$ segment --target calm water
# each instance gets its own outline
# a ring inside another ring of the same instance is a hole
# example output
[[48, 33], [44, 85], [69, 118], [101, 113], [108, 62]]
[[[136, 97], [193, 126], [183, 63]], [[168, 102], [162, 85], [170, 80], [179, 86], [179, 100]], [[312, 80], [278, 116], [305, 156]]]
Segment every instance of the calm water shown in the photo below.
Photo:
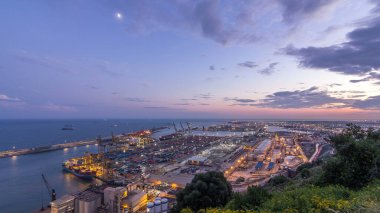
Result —
[[[36, 211], [41, 207], [41, 200], [46, 205], [49, 201], [48, 193], [46, 187], [42, 183], [41, 174], [45, 174], [52, 188], [56, 190], [58, 197], [68, 193], [73, 193], [85, 188], [91, 183], [82, 181], [71, 174], [63, 173], [61, 169], [61, 163], [66, 159], [83, 155], [85, 151], [96, 152], [96, 146], [89, 147], [80, 147], [44, 153], [21, 156], [10, 158], [0, 159], [0, 212], [13, 213], [20, 213]], [[92, 139], [99, 135], [108, 136], [112, 133], [117, 134], [126, 133], [142, 129], [172, 125], [172, 120], [0, 120], [0, 150], [6, 150], [10, 149], [14, 146], [17, 148], [24, 148], [33, 147], [86, 139]], [[193, 126], [206, 126], [225, 122], [220, 120], [184, 120], [191, 122]], [[74, 131], [62, 131], [61, 128], [68, 124], [73, 125]], [[173, 130], [164, 130], [169, 133]], [[178, 122], [177, 128], [181, 127]]]

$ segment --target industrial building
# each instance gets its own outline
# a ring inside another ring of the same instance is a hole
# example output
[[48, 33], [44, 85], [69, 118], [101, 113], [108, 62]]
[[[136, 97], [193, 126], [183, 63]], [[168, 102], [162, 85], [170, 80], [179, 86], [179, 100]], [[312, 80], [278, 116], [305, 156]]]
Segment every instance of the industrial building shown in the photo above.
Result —
[[124, 187], [118, 187], [114, 188], [112, 187], [108, 187], [104, 189], [104, 203], [108, 211], [114, 213], [122, 213], [121, 205], [122, 201], [122, 199], [126, 197], [127, 195], [127, 189]]
[[74, 204], [75, 197], [71, 195], [65, 195], [50, 203], [51, 207], [51, 213], [73, 213], [74, 211], [75, 202]]
[[207, 158], [202, 156], [198, 156], [198, 155], [196, 156], [192, 156], [192, 157], [188, 159], [188, 164], [193, 165], [197, 165], [202, 166], [206, 164], [206, 162]]
[[126, 210], [133, 213], [139, 211], [137, 210], [145, 209], [147, 204], [147, 195], [144, 191], [140, 190], [132, 190], [134, 191], [129, 191], [127, 197], [126, 197], [122, 200], [122, 204], [124, 211]]
[[101, 206], [101, 202], [102, 198], [101, 194], [96, 193], [88, 190], [89, 191], [84, 191], [77, 194], [75, 201], [75, 213], [92, 213], [97, 212], [97, 209]]

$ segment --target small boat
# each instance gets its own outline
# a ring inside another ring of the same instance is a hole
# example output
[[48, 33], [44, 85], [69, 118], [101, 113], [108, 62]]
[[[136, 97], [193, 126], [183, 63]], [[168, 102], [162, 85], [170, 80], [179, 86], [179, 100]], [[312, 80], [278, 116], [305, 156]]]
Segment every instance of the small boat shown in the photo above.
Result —
[[66, 125], [61, 129], [64, 130], [74, 130], [73, 126], [71, 125]]

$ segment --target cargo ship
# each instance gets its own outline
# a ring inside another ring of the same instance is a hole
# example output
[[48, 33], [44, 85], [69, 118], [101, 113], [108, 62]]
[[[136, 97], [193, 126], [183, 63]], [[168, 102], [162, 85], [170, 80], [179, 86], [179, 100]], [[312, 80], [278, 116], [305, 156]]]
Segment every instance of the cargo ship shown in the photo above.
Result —
[[92, 180], [96, 174], [94, 171], [82, 169], [80, 165], [76, 164], [71, 160], [69, 160], [62, 163], [63, 172], [64, 171], [70, 173], [84, 180]]
[[74, 130], [73, 126], [71, 125], [64, 125], [66, 126], [62, 127], [62, 130]]

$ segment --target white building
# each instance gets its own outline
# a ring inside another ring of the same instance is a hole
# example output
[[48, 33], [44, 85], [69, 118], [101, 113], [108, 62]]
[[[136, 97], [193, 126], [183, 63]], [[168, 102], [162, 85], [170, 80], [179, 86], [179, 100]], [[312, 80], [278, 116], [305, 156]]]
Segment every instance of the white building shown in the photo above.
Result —
[[51, 206], [51, 213], [70, 213], [74, 212], [75, 197], [71, 195], [63, 195], [63, 196], [56, 200], [51, 202], [50, 204]]

